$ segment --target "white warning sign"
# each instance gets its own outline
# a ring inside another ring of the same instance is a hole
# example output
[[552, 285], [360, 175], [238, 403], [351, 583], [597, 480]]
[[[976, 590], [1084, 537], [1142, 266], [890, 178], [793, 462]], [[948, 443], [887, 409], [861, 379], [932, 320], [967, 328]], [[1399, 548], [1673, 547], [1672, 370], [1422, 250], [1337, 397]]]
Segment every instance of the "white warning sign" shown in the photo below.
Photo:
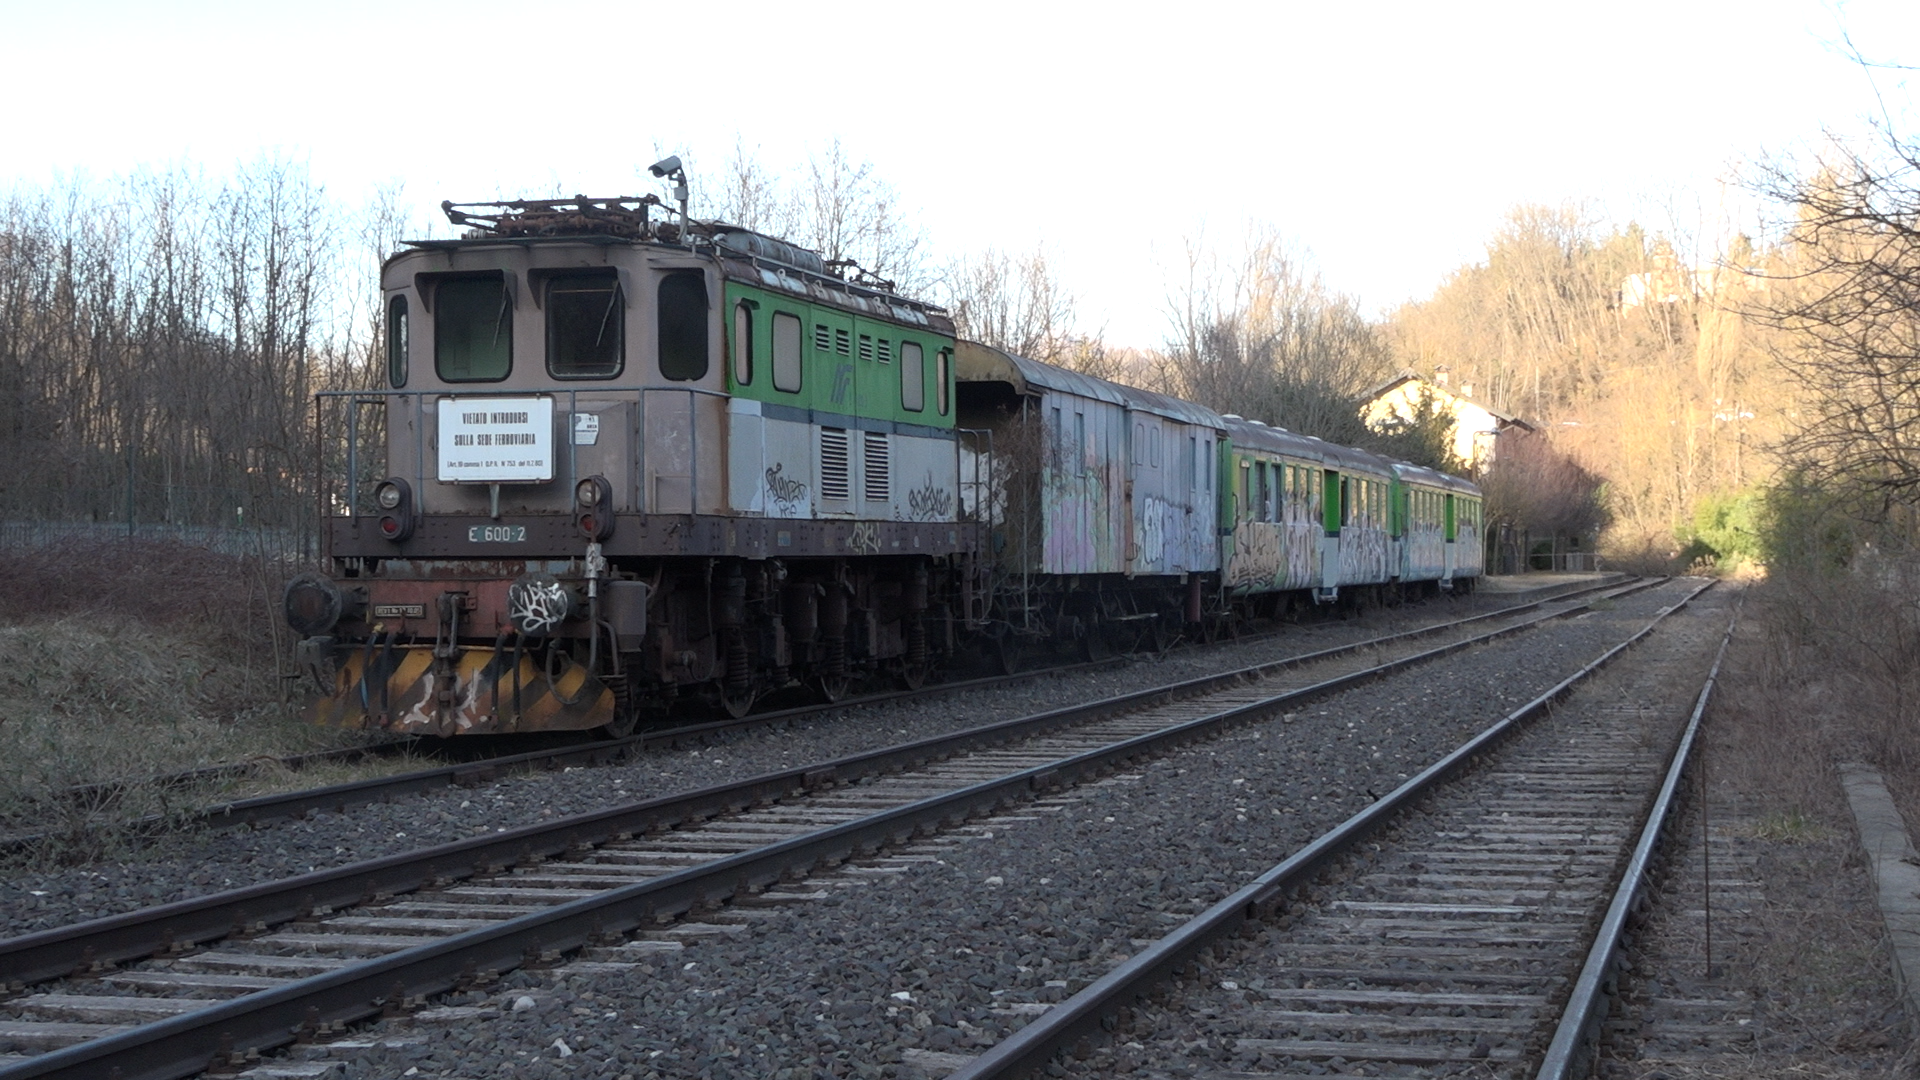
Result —
[[551, 481], [553, 474], [553, 403], [550, 397], [518, 398], [441, 398], [438, 402], [438, 478], [443, 482], [523, 483]]

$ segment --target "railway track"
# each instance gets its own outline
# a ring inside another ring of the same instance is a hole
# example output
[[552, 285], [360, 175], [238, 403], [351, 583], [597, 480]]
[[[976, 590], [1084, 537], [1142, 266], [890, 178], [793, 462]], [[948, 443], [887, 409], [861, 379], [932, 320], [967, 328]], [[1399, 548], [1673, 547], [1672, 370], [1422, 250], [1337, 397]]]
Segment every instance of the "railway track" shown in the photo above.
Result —
[[1623, 702], [1582, 704], [1560, 720], [1519, 731], [1584, 672], [1520, 709], [1397, 790], [1165, 938], [1149, 943], [1119, 968], [953, 1073], [953, 1080], [1026, 1077], [1063, 1064], [1070, 1075], [1103, 1075], [1118, 1070], [1218, 1080], [1335, 1072], [1377, 1075], [1565, 1078], [1583, 1074], [1597, 1047], [1628, 915], [1644, 901], [1645, 873], [1675, 798], [1720, 662], [1696, 694], [1684, 690], [1684, 665], [1642, 666]]
[[0, 1035], [21, 1055], [0, 1077], [93, 1076], [118, 1068], [125, 1079], [183, 1075], [302, 1036], [314, 1039], [344, 1023], [554, 954], [728, 902], [764, 903], [778, 882], [1079, 782], [1298, 703], [1568, 614], [1557, 611], [1424, 650], [1408, 635], [1384, 661], [1362, 663], [1349, 648], [1320, 660], [1346, 669], [1303, 676], [1287, 661], [745, 781], [275, 883], [0, 942], [0, 976], [16, 993], [1, 1005]]
[[[303, 816], [454, 787], [475, 786], [506, 775], [617, 763], [650, 753], [724, 741], [760, 729], [776, 728], [842, 710], [914, 700], [925, 700], [1050, 677], [1065, 678], [1126, 662], [1127, 657], [1120, 657], [931, 685], [915, 690], [899, 690], [752, 714], [743, 718], [712, 721], [642, 732], [620, 739], [590, 741], [505, 753], [486, 753], [478, 747], [459, 747], [460, 760], [426, 769], [223, 802], [192, 811], [148, 816], [113, 826], [134, 837], [151, 836], [187, 828], [228, 828]], [[1318, 661], [1386, 644], [1437, 635], [1597, 594], [1614, 595], [1659, 583], [1629, 579], [1567, 589], [1490, 611], [1292, 658], [1286, 662]], [[297, 770], [311, 765], [350, 762], [383, 753], [419, 747], [419, 739], [302, 755], [272, 761], [216, 766], [141, 780], [137, 783], [169, 791], [254, 775], [263, 767]], [[0, 858], [19, 855], [72, 839], [65, 832], [0, 831]], [[105, 805], [114, 798], [115, 785], [90, 785], [67, 792], [63, 797], [75, 805]], [[1239, 639], [1243, 643], [1265, 636], [1285, 636], [1284, 631]]]

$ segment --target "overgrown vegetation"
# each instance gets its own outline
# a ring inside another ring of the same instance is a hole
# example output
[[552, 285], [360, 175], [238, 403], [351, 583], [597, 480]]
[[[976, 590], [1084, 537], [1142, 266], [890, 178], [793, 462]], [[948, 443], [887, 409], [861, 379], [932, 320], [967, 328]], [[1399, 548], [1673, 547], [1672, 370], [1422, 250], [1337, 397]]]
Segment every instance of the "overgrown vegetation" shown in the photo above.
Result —
[[119, 540], [15, 552], [0, 563], [0, 738], [0, 833], [52, 831], [59, 839], [39, 856], [51, 860], [91, 857], [117, 842], [111, 824], [195, 807], [212, 796], [215, 786], [176, 789], [149, 782], [161, 774], [336, 745], [349, 736], [303, 724], [286, 701], [273, 639], [279, 570], [255, 558], [232, 557], [189, 546]]

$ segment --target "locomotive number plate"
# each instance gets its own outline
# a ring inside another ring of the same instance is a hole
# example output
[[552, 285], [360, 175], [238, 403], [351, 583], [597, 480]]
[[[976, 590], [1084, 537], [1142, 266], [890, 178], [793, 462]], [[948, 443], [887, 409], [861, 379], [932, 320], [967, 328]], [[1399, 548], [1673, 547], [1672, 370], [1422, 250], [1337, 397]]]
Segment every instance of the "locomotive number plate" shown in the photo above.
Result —
[[475, 543], [524, 543], [528, 534], [525, 526], [471, 526], [468, 531], [469, 541]]
[[372, 608], [375, 618], [424, 618], [425, 612], [425, 604], [377, 604]]

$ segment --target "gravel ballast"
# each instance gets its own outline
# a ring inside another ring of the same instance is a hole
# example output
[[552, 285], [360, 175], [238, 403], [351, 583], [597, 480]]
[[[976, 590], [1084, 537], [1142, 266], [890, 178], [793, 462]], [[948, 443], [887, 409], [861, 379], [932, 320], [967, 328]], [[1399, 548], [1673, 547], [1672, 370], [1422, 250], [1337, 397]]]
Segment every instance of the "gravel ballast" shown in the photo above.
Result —
[[[1691, 585], [1676, 584], [1359, 689], [1150, 763], [1047, 803], [1027, 807], [910, 849], [933, 857], [888, 863], [898, 874], [848, 870], [813, 879], [823, 898], [749, 919], [739, 932], [708, 938], [630, 969], [510, 973], [499, 985], [453, 1002], [486, 1010], [484, 1022], [414, 1022], [408, 1046], [343, 1051], [350, 1077], [773, 1077], [938, 1075], [946, 1054], [973, 1054], [1019, 1027], [1039, 1005], [1060, 1000], [1239, 885], [1625, 637]], [[1711, 593], [1617, 664], [1675, 649], [1702, 651], [1724, 625], [1725, 600]], [[399, 1025], [379, 1025], [369, 1040], [407, 1030]]]
[[508, 777], [479, 788], [454, 788], [256, 828], [186, 833], [168, 837], [126, 858], [48, 872], [14, 871], [0, 882], [0, 937], [16, 935], [448, 842], [539, 821], [715, 785], [751, 776], [1291, 656], [1498, 608], [1513, 599], [1482, 596], [1456, 601], [1439, 600], [1362, 619], [1310, 623], [1261, 639], [1134, 660], [1099, 673], [1053, 676], [914, 702], [857, 707], [696, 749], [655, 753], [616, 765]]

